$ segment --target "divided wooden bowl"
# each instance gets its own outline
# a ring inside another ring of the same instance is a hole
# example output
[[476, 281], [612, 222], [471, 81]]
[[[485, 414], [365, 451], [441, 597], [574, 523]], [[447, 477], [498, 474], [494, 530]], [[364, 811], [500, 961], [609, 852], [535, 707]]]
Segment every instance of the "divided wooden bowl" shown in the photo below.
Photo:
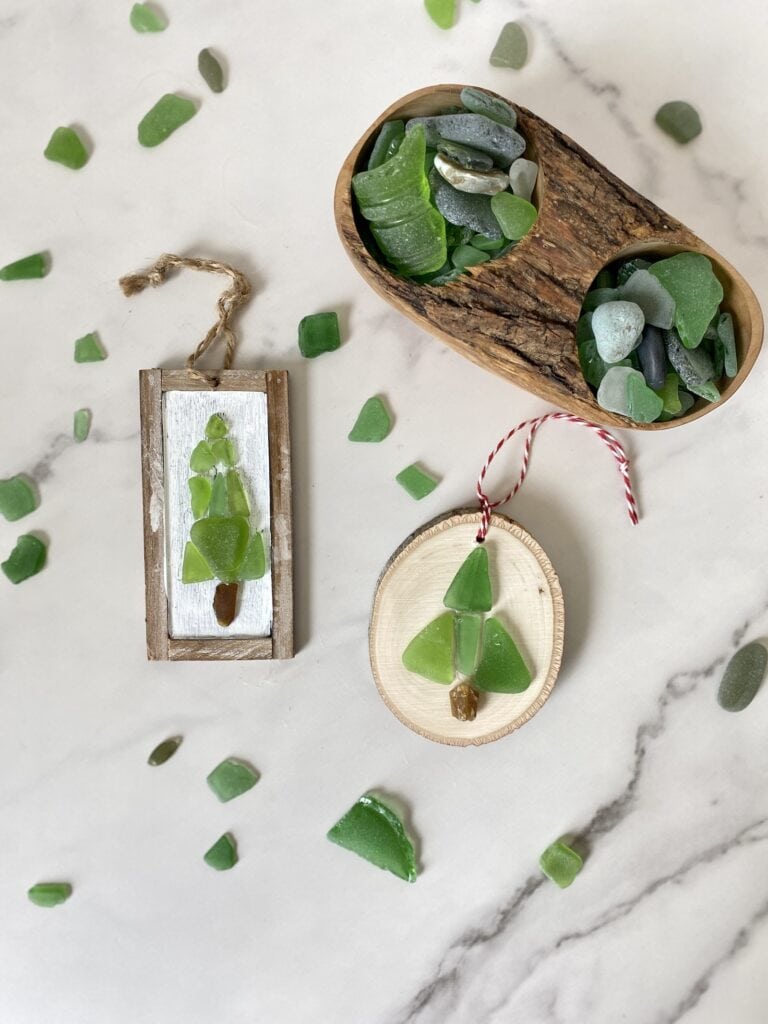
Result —
[[[471, 360], [568, 411], [609, 426], [659, 431], [694, 420], [718, 408], [738, 390], [755, 362], [763, 340], [763, 318], [757, 299], [744, 278], [715, 250], [682, 224], [615, 176], [568, 137], [531, 112], [516, 105], [519, 129], [527, 141], [526, 156], [539, 162], [540, 172], [533, 200], [540, 214], [530, 233], [504, 256], [477, 266], [446, 285], [429, 287], [399, 276], [377, 261], [365, 245], [365, 224], [354, 209], [351, 177], [364, 167], [377, 134], [384, 121], [437, 114], [460, 103], [461, 85], [439, 85], [414, 92], [393, 103], [368, 129], [342, 165], [335, 189], [335, 218], [341, 240], [353, 264], [373, 289], [401, 312]], [[575, 331], [585, 294], [599, 271], [610, 262], [648, 252], [664, 256], [688, 250], [708, 255], [724, 288], [723, 306], [734, 317], [739, 363], [738, 375], [723, 385], [720, 403], [698, 401], [687, 415], [667, 422], [639, 424], [601, 409], [583, 376], [578, 359]]]

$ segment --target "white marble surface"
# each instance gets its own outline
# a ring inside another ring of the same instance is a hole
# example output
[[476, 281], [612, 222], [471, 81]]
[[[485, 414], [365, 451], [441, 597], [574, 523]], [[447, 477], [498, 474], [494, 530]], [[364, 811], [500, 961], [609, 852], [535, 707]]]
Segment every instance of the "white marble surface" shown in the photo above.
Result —
[[[490, 0], [462, 5], [460, 24], [448, 34], [432, 26], [416, 0], [254, 3], [250, 0], [167, 0], [168, 32], [141, 38], [127, 27], [129, 4], [3, 0], [0, 11], [1, 261], [48, 248], [54, 265], [45, 281], [0, 286], [2, 475], [32, 471], [43, 505], [23, 524], [0, 523], [0, 548], [9, 550], [22, 525], [50, 537], [50, 566], [15, 590], [1, 579], [0, 796], [4, 840], [0, 862], [0, 1020], [9, 1024], [306, 1024], [723, 1024], [764, 1024], [768, 1010], [767, 692], [743, 715], [727, 716], [713, 701], [718, 674], [738, 642], [768, 633], [765, 356], [729, 405], [694, 424], [655, 436], [626, 432], [644, 516], [638, 530], [628, 526], [608, 456], [582, 432], [552, 425], [537, 440], [530, 478], [510, 510], [543, 544], [560, 575], [566, 597], [566, 661], [550, 702], [523, 731], [483, 749], [451, 749], [428, 743], [399, 725], [378, 698], [367, 664], [366, 627], [374, 580], [391, 551], [422, 521], [468, 500], [485, 452], [511, 424], [544, 408], [541, 401], [475, 368], [388, 309], [358, 278], [335, 238], [330, 199], [337, 169], [359, 133], [396, 96], [446, 79], [490, 86], [539, 112], [722, 250], [766, 300], [765, 119], [767, 20], [762, 2]], [[208, 326], [219, 282], [189, 275], [127, 302], [115, 281], [167, 249], [229, 258], [251, 274], [256, 295], [241, 319], [241, 365], [292, 370], [298, 657], [286, 664], [148, 664], [145, 659], [136, 371], [143, 366], [178, 365]], [[420, 848], [421, 877], [409, 887], [326, 842], [324, 832], [360, 793], [374, 787], [404, 801]], [[158, 150], [137, 146], [134, 126], [160, 94], [173, 88], [204, 100], [198, 117]], [[541, 880], [536, 857], [551, 840], [568, 831], [583, 834], [592, 850], [581, 878], [565, 893]], [[296, 323], [306, 312], [338, 309], [347, 339], [339, 352], [307, 364], [296, 353]], [[396, 430], [380, 448], [350, 447], [344, 438], [363, 399], [384, 392], [396, 413]], [[218, 806], [203, 779], [225, 755], [248, 758], [264, 773], [258, 787], [238, 801]], [[651, 122], [659, 103], [684, 96], [700, 107], [707, 127], [697, 143], [679, 150]], [[66, 122], [81, 125], [95, 148], [87, 168], [74, 174], [41, 158], [51, 129]], [[489, 68], [487, 58], [503, 21], [521, 16], [531, 30], [532, 62], [520, 73]], [[391, 479], [416, 458], [443, 477], [441, 487], [417, 505]], [[214, 97], [196, 76], [196, 51], [215, 45], [230, 63], [230, 89]], [[26, 887], [52, 877], [70, 880], [76, 891], [67, 906], [46, 912], [26, 902]], [[205, 867], [200, 855], [227, 828], [238, 836], [242, 862], [222, 876]], [[95, 328], [110, 354], [104, 364], [74, 365], [72, 340]], [[186, 738], [173, 762], [152, 771], [145, 758], [156, 741], [178, 732]], [[80, 447], [70, 441], [72, 410], [93, 407], [93, 437]]]

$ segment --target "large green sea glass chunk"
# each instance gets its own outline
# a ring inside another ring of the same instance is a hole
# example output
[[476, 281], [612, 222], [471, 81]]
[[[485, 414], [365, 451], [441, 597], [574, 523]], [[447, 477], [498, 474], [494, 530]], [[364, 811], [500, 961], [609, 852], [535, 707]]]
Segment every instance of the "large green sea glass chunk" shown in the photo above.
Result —
[[492, 617], [487, 619], [484, 626], [481, 657], [474, 680], [475, 687], [488, 692], [505, 693], [520, 693], [527, 689], [533, 678], [514, 641], [498, 619]]
[[212, 484], [210, 478], [203, 476], [194, 476], [188, 480], [191, 508], [194, 519], [200, 519], [205, 516], [208, 510], [211, 498], [212, 490]]
[[298, 343], [301, 354], [306, 358], [314, 358], [323, 353], [336, 350], [340, 347], [341, 342], [338, 316], [336, 312], [324, 312], [306, 316], [300, 321], [298, 331]]
[[38, 504], [37, 497], [34, 490], [23, 476], [18, 475], [0, 481], [0, 512], [7, 521], [15, 521], [34, 511]]
[[398, 877], [409, 882], [415, 882], [417, 875], [416, 861], [413, 846], [405, 831], [402, 821], [392, 810], [371, 794], [364, 794], [352, 807], [327, 833], [327, 838], [338, 845], [353, 852], [380, 868], [389, 871]]
[[48, 160], [59, 163], [72, 169], [80, 169], [88, 162], [88, 155], [84, 145], [76, 131], [70, 127], [58, 127], [53, 133], [44, 151], [44, 155]]
[[44, 277], [47, 273], [48, 267], [45, 253], [36, 253], [6, 265], [0, 269], [0, 281], [10, 281], [22, 279], [35, 279]]
[[474, 672], [476, 667], [483, 622], [482, 615], [469, 612], [455, 614], [455, 638], [456, 666], [459, 672], [466, 676], [471, 676]]
[[192, 542], [188, 541], [185, 547], [182, 568], [182, 582], [186, 584], [203, 582], [211, 580], [215, 577], [210, 568], [198, 549]]
[[702, 340], [723, 299], [723, 288], [715, 274], [710, 260], [700, 253], [684, 252], [655, 263], [647, 271], [659, 280], [676, 302], [675, 325], [683, 345], [689, 349], [696, 348]]
[[249, 537], [248, 521], [244, 517], [234, 516], [214, 516], [196, 521], [190, 529], [190, 537], [217, 578], [223, 582], [236, 582], [239, 577], [239, 570], [246, 553]]
[[350, 441], [357, 442], [378, 443], [385, 439], [391, 431], [392, 423], [388, 412], [382, 400], [377, 396], [373, 396], [365, 402], [348, 437]]
[[263, 537], [260, 532], [255, 532], [251, 538], [240, 572], [241, 580], [254, 580], [262, 578], [266, 571], [266, 557]]
[[478, 545], [467, 557], [455, 576], [448, 589], [443, 600], [446, 607], [462, 612], [489, 612], [493, 603], [487, 548]]
[[163, 96], [148, 112], [141, 121], [138, 127], [138, 142], [145, 147], [154, 147], [166, 140], [171, 134], [188, 121], [196, 114], [197, 109], [192, 101], [171, 92]]
[[406, 669], [437, 683], [449, 684], [453, 682], [455, 676], [453, 650], [453, 616], [449, 611], [434, 620], [413, 638], [404, 651], [402, 659]]
[[46, 545], [38, 538], [30, 533], [19, 537], [13, 550], [6, 561], [1, 564], [0, 568], [12, 584], [17, 584], [39, 573], [45, 565], [47, 550]]

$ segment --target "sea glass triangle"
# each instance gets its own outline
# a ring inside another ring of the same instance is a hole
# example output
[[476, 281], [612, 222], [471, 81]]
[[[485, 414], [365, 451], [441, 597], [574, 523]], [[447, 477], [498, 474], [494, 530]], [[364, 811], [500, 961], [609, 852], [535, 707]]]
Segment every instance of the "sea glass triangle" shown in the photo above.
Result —
[[512, 638], [498, 619], [490, 616], [484, 624], [480, 662], [473, 683], [478, 689], [489, 692], [506, 693], [520, 693], [527, 689], [532, 680], [532, 675]]
[[478, 546], [467, 557], [454, 578], [444, 598], [444, 605], [457, 611], [486, 612], [491, 609], [493, 601], [489, 571], [488, 553], [485, 547]]
[[249, 539], [249, 528], [247, 520], [242, 517], [230, 516], [214, 516], [196, 521], [191, 527], [190, 536], [193, 543], [198, 549], [216, 577], [223, 582], [236, 582], [239, 578], [238, 571], [244, 559]]
[[211, 580], [214, 578], [210, 568], [198, 549], [190, 542], [186, 542], [182, 568], [182, 583], [197, 583]]
[[408, 670], [435, 682], [449, 684], [454, 681], [453, 634], [453, 614], [444, 613], [428, 625], [411, 640], [403, 654], [403, 664]]

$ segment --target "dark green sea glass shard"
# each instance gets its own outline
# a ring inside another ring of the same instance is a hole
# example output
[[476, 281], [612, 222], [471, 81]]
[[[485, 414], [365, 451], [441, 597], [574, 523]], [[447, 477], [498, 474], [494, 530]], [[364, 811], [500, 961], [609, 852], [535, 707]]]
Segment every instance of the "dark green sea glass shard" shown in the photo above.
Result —
[[371, 794], [364, 794], [352, 807], [327, 833], [327, 838], [332, 842], [355, 853], [381, 869], [389, 871], [398, 877], [409, 882], [415, 882], [417, 875], [416, 861], [413, 846], [405, 831], [402, 821], [392, 810]]
[[32, 487], [23, 476], [18, 475], [0, 481], [0, 512], [7, 521], [15, 521], [34, 511], [38, 505], [37, 495]]
[[453, 650], [453, 615], [448, 611], [435, 619], [413, 638], [404, 651], [402, 659], [406, 669], [432, 681], [445, 684], [451, 684], [455, 677]]
[[374, 144], [367, 166], [368, 170], [375, 169], [395, 155], [405, 136], [405, 122], [401, 120], [392, 120], [384, 123], [381, 128]]
[[175, 754], [182, 742], [182, 736], [174, 736], [162, 741], [153, 749], [148, 758], [147, 763], [151, 766], [160, 766], [164, 764]]
[[236, 582], [239, 578], [239, 570], [246, 553], [249, 537], [248, 521], [244, 517], [234, 516], [214, 516], [197, 521], [193, 524], [190, 531], [191, 540], [198, 549], [216, 577], [223, 582]]
[[446, 593], [443, 602], [446, 607], [459, 611], [470, 612], [487, 612], [492, 608], [493, 600], [489, 569], [488, 550], [483, 546], [478, 545], [467, 557], [455, 576]]
[[163, 96], [147, 113], [138, 126], [138, 142], [145, 147], [154, 147], [166, 140], [171, 134], [188, 121], [196, 114], [197, 109], [192, 101], [172, 93]]
[[19, 537], [13, 550], [6, 561], [1, 564], [0, 568], [12, 584], [17, 584], [39, 573], [45, 565], [47, 550], [46, 545], [37, 537], [31, 534], [27, 534]]
[[206, 83], [213, 92], [218, 94], [224, 91], [225, 87], [225, 80], [224, 71], [221, 64], [217, 58], [209, 48], [203, 48], [198, 55], [198, 68], [201, 75]]
[[49, 269], [45, 253], [36, 253], [6, 265], [0, 269], [0, 281], [10, 281], [24, 279], [38, 279], [44, 277]]
[[487, 619], [484, 625], [481, 656], [473, 684], [478, 688], [487, 692], [506, 693], [520, 693], [527, 689], [533, 678], [514, 641], [498, 619], [492, 617]]
[[306, 316], [300, 321], [298, 331], [298, 343], [301, 354], [306, 358], [314, 358], [323, 353], [337, 350], [341, 343], [338, 316], [336, 312], [325, 312]]
[[198, 549], [192, 542], [188, 541], [185, 547], [182, 569], [182, 582], [186, 584], [203, 582], [212, 580], [214, 576], [209, 566]]

